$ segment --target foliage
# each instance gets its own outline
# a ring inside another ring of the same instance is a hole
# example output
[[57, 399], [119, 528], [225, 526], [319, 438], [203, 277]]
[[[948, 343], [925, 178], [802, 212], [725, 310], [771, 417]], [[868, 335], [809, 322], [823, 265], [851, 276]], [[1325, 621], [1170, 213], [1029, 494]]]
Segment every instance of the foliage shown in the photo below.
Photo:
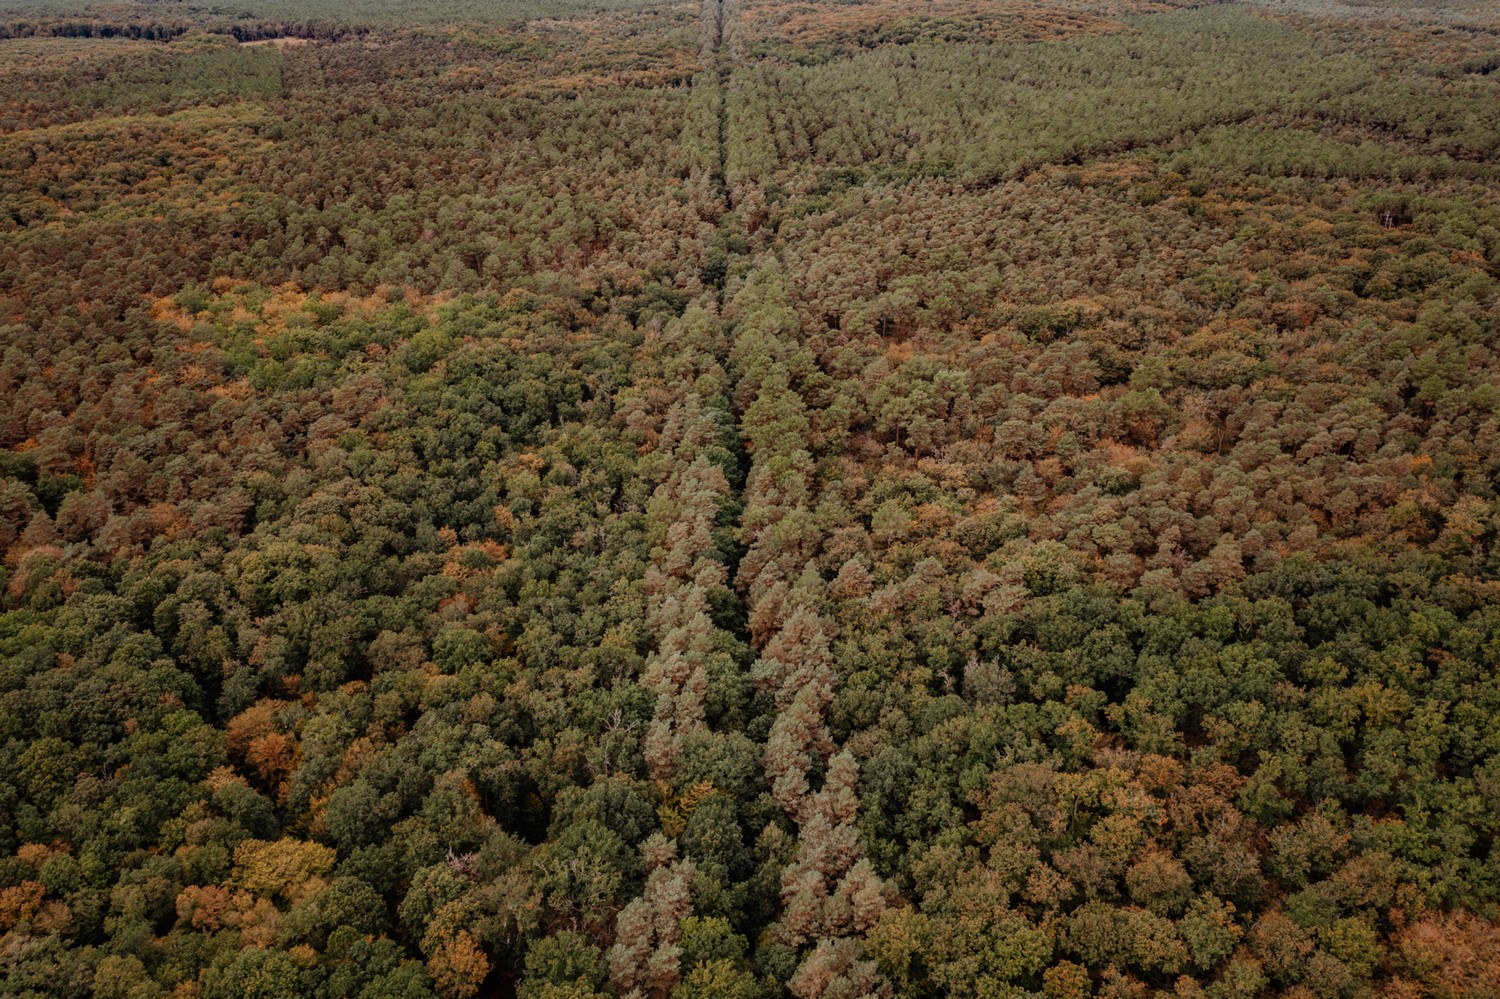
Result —
[[38, 2], [8, 7], [0, 31], [0, 934], [7, 995], [733, 997], [1494, 995], [1500, 908], [1500, 548], [1500, 225], [1494, 25], [1476, 4], [1076, 2], [603, 3], [219, 8]]

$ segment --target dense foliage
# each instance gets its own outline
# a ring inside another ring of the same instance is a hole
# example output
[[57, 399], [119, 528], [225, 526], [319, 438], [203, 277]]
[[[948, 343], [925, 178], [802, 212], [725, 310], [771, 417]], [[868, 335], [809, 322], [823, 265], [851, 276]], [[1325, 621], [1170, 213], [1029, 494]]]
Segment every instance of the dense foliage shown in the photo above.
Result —
[[0, 13], [0, 993], [17, 996], [758, 999], [1149, 996], [1479, 997], [1500, 994], [1500, 29], [1491, 5], [1043, 0], [605, 2], [320, 6], [256, 0], [242, 9], [33, 0]]

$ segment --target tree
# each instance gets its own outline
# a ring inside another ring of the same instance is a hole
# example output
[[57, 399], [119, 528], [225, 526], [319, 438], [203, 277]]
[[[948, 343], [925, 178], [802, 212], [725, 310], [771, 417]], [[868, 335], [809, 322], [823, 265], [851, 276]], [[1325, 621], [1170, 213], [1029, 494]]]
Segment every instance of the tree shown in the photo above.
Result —
[[658, 867], [647, 876], [644, 894], [621, 910], [616, 926], [616, 942], [607, 953], [611, 981], [622, 994], [660, 999], [670, 994], [680, 979], [681, 950], [677, 943], [681, 933], [681, 923], [692, 908], [691, 884], [697, 870], [689, 859]]
[[881, 978], [874, 962], [864, 958], [862, 949], [856, 941], [846, 939], [835, 941], [821, 941], [801, 964], [788, 983], [788, 988], [797, 999], [875, 999], [889, 995], [889, 987]]
[[441, 944], [427, 961], [427, 968], [440, 995], [457, 999], [464, 999], [477, 993], [490, 968], [490, 964], [484, 952], [472, 935], [465, 931], [460, 931], [454, 938]]

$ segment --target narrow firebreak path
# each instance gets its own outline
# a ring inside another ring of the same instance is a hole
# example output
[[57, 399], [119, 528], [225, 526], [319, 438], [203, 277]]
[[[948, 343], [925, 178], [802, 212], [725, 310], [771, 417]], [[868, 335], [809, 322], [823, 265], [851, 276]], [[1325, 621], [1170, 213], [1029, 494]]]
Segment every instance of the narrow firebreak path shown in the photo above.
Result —
[[724, 305], [724, 286], [732, 255], [744, 249], [733, 231], [734, 194], [728, 182], [729, 150], [728, 94], [733, 74], [731, 41], [735, 29], [733, 23], [736, 11], [734, 0], [703, 0], [700, 17], [700, 72], [693, 78], [697, 93], [707, 97], [698, 113], [698, 135], [702, 157], [698, 162], [706, 178], [711, 209], [699, 217], [714, 224], [715, 232], [706, 246], [704, 276], [705, 283], [713, 288], [720, 308]]
[[712, 179], [729, 211], [733, 210], [732, 195], [727, 182], [727, 118], [728, 104], [727, 91], [731, 80], [732, 68], [726, 43], [730, 30], [729, 20], [734, 12], [729, 0], [704, 0], [703, 11], [705, 46], [704, 56], [705, 70], [717, 73], [716, 142], [716, 168]]

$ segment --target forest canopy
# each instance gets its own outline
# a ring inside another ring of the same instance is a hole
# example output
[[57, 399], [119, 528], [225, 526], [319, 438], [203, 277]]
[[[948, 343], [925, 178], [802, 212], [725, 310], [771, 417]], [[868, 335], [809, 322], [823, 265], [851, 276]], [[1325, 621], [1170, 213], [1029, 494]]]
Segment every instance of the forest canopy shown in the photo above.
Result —
[[1500, 12], [1479, 0], [1361, 3], [1332, 0], [818, 0], [124, 3], [0, 0], [0, 993], [13, 997], [686, 999], [1489, 998], [1500, 988]]

